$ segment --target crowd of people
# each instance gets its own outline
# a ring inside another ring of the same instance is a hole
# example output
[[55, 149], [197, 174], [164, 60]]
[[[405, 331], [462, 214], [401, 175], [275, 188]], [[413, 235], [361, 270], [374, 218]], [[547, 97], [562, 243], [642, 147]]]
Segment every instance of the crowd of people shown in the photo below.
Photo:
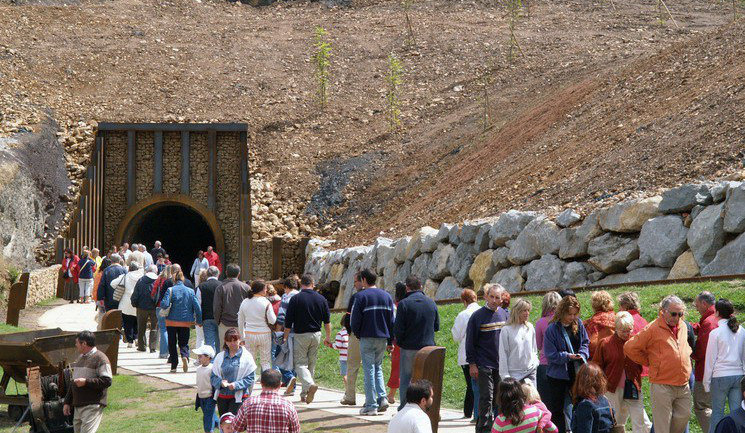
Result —
[[[313, 377], [321, 344], [337, 350], [346, 391], [340, 405], [356, 405], [356, 380], [361, 368], [365, 395], [359, 414], [369, 416], [387, 412], [400, 387], [398, 410], [388, 428], [389, 433], [432, 431], [425, 411], [432, 402], [432, 384], [422, 380], [411, 381], [415, 355], [421, 348], [434, 345], [440, 321], [437, 305], [422, 290], [421, 281], [412, 275], [396, 286], [395, 297], [376, 286], [377, 274], [368, 268], [357, 272], [340, 333], [331, 334], [329, 302], [315, 290], [313, 275], [287, 277], [276, 287], [262, 280], [242, 282], [238, 265], [228, 263], [223, 274], [219, 258], [211, 247], [196, 258], [187, 279], [180, 265], [171, 263], [159, 242], [149, 253], [142, 244], [113, 249], [102, 259], [95, 249], [77, 256], [66, 251], [63, 269], [71, 287], [65, 293], [70, 302], [88, 302], [93, 295], [101, 312], [116, 309], [122, 310], [124, 341], [142, 351], [160, 352], [173, 371], [190, 369], [189, 341], [192, 326], [197, 328], [197, 406], [203, 410], [204, 432], [210, 432], [219, 426], [227, 431], [245, 431], [247, 425], [283, 426], [249, 431], [299, 431], [296, 411], [277, 391], [285, 386], [284, 396], [293, 395], [299, 382], [301, 402], [311, 403], [318, 388]], [[530, 323], [531, 302], [521, 297], [511, 305], [509, 293], [499, 284], [483, 285], [484, 305], [479, 305], [475, 291], [465, 288], [460, 295], [465, 309], [458, 314], [451, 330], [465, 381], [464, 416], [472, 418], [476, 432], [606, 433], [623, 427], [630, 418], [633, 433], [684, 433], [693, 412], [705, 433], [724, 433], [745, 428], [745, 407], [742, 403], [745, 389], [745, 333], [735, 317], [732, 302], [702, 291], [693, 304], [702, 317], [696, 324], [685, 321], [686, 304], [674, 294], [661, 299], [658, 316], [649, 324], [641, 315], [639, 296], [633, 292], [622, 293], [615, 301], [606, 290], [591, 293], [591, 317], [581, 320], [581, 305], [572, 291], [550, 292], [543, 297], [540, 317], [535, 324]], [[643, 380], [650, 381], [652, 420], [644, 409]], [[383, 359], [390, 352], [392, 364], [388, 382], [384, 382]], [[262, 394], [254, 397], [251, 392], [259, 370]], [[277, 415], [267, 422], [265, 413]], [[725, 406], [733, 408], [726, 418]]]

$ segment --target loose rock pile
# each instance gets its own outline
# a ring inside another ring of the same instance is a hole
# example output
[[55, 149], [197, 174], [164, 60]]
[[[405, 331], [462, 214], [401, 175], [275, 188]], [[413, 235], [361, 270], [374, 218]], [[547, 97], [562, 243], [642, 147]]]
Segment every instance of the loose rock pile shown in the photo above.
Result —
[[273, 237], [297, 238], [311, 235], [317, 232], [317, 217], [313, 215], [309, 216], [304, 214], [305, 206], [300, 202], [291, 200], [287, 197], [275, 194], [272, 183], [264, 180], [264, 176], [260, 173], [252, 174], [251, 185], [252, 219], [252, 240], [261, 240]]
[[308, 244], [305, 271], [315, 274], [321, 282], [336, 280], [342, 284], [336, 307], [345, 306], [352, 292], [354, 274], [364, 268], [372, 268], [382, 277], [378, 285], [393, 293], [395, 283], [413, 274], [422, 280], [428, 295], [436, 299], [455, 298], [463, 287], [481, 288], [484, 283], [499, 283], [511, 292], [528, 291], [715, 275], [745, 273], [745, 184], [737, 181], [722, 181], [714, 183], [687, 184], [663, 192], [661, 196], [627, 201], [597, 211], [584, 217], [569, 208], [552, 219], [538, 213], [512, 210], [494, 217], [456, 224], [442, 224], [440, 228], [424, 227], [412, 235], [396, 239], [378, 238], [373, 245], [329, 250], [333, 242], [314, 239]]

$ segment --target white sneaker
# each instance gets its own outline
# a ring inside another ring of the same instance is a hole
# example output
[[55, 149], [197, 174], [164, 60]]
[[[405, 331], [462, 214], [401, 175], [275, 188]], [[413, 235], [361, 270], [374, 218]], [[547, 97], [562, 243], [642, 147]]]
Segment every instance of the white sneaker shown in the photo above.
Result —
[[374, 416], [382, 414], [377, 411], [377, 408], [364, 407], [360, 410], [359, 414], [363, 416]]

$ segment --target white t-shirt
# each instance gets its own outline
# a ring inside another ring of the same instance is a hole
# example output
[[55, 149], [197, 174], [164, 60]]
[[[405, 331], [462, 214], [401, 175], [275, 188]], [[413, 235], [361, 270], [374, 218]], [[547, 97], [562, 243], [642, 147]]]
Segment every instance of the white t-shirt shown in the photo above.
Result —
[[387, 432], [390, 433], [432, 433], [430, 418], [427, 415], [418, 404], [411, 403], [407, 403], [401, 411], [394, 415], [389, 424]]
[[211, 381], [212, 364], [210, 364], [206, 366], [199, 365], [196, 369], [196, 381], [198, 397], [203, 398], [213, 397]]

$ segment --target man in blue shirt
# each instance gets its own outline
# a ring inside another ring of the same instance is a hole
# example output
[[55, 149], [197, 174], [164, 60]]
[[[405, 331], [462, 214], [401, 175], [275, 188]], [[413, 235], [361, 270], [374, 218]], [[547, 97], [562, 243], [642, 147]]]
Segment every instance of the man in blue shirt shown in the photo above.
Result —
[[352, 332], [360, 341], [360, 350], [364, 379], [366, 402], [359, 414], [363, 415], [376, 415], [385, 411], [389, 406], [383, 378], [382, 363], [386, 350], [390, 352], [392, 348], [393, 328], [393, 301], [390, 294], [374, 286], [378, 276], [371, 269], [362, 269], [358, 275], [364, 289], [356, 294], [350, 319]]
[[501, 306], [501, 296], [505, 290], [500, 284], [485, 284], [484, 291], [486, 305], [473, 313], [467, 325], [466, 338], [466, 359], [469, 364], [469, 369], [471, 377], [477, 380], [479, 388], [479, 410], [476, 428], [476, 433], [487, 433], [491, 431], [494, 415], [497, 410], [497, 390], [500, 379], [498, 362], [500, 330], [508, 318], [508, 314]]
[[294, 334], [293, 357], [294, 369], [302, 385], [301, 402], [311, 403], [318, 388], [313, 379], [321, 335], [321, 327], [323, 323], [326, 336], [325, 341], [326, 345], [331, 346], [330, 313], [326, 299], [320, 294], [314, 290], [314, 278], [308, 274], [303, 274], [300, 282], [301, 288], [300, 292], [292, 297], [288, 304], [284, 324], [284, 334], [285, 342], [289, 337], [291, 330]]
[[434, 335], [439, 329], [439, 318], [437, 306], [434, 301], [426, 296], [422, 291], [422, 284], [416, 276], [408, 276], [405, 282], [407, 294], [398, 304], [394, 329], [397, 344], [400, 348], [400, 393], [402, 397], [398, 410], [402, 410], [407, 403], [404, 399], [412, 374], [414, 358], [417, 352], [424, 347], [435, 345]]

